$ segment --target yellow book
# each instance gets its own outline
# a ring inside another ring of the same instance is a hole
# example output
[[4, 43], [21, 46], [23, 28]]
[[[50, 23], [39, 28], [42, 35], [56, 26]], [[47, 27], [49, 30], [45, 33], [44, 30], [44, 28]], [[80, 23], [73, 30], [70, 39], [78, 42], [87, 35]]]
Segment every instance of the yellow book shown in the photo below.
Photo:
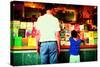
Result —
[[28, 40], [28, 46], [35, 46], [36, 48], [37, 43], [36, 42], [36, 38], [29, 37]]
[[69, 41], [65, 41], [65, 45], [66, 45], [70, 46], [70, 42]]
[[94, 34], [93, 31], [89, 31], [89, 39], [94, 38]]
[[32, 29], [33, 27], [33, 23], [31, 22], [27, 22], [27, 29]]
[[26, 29], [26, 22], [21, 22], [20, 29]]
[[89, 38], [89, 45], [94, 45], [94, 38]]
[[84, 25], [80, 25], [80, 30], [84, 30]]
[[15, 28], [19, 29], [20, 25], [20, 21], [16, 20], [12, 21], [13, 28]]
[[61, 41], [61, 46], [65, 45], [65, 41]]

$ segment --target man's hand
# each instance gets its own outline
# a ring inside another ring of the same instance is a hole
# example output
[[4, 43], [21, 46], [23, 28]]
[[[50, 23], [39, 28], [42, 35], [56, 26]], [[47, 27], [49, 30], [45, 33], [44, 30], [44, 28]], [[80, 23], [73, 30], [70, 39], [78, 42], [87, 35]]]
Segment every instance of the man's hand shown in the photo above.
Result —
[[37, 46], [37, 50], [36, 48], [38, 54], [40, 54], [40, 46]]
[[40, 33], [37, 29], [36, 33], [36, 37], [35, 35], [36, 39], [37, 45], [36, 51], [37, 49], [38, 54], [40, 54], [40, 45], [39, 41], [40, 37]]
[[55, 34], [57, 41], [57, 43], [58, 55], [60, 54], [60, 33], [58, 32], [56, 32], [56, 36]]
[[60, 53], [60, 44], [58, 47], [58, 56]]

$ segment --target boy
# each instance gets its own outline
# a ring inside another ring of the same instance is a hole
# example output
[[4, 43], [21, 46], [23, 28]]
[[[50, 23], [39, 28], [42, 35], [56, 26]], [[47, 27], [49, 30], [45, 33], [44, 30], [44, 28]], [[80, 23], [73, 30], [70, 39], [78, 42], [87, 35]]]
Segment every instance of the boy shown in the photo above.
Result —
[[80, 62], [80, 57], [79, 52], [80, 54], [80, 49], [81, 39], [80, 39], [78, 34], [77, 31], [73, 30], [71, 33], [71, 36], [69, 40], [70, 42], [70, 51], [69, 49], [70, 53], [69, 51], [70, 55], [70, 62], [74, 63], [75, 62]]

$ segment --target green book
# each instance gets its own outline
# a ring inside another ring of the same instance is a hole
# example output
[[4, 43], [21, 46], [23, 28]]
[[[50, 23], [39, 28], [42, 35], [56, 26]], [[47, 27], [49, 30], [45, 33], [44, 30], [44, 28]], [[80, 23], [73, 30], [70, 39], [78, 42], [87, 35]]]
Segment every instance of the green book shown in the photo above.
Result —
[[94, 44], [97, 45], [97, 38], [94, 38]]
[[15, 38], [14, 42], [14, 46], [18, 47], [22, 46], [22, 37], [15, 37], [14, 40]]

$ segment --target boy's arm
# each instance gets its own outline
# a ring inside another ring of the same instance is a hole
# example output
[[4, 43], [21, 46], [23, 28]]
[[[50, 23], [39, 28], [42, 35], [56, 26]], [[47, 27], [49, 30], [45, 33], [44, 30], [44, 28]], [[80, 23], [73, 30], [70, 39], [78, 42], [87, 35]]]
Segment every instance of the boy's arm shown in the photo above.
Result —
[[78, 33], [79, 45], [80, 43], [80, 46], [83, 41], [81, 37], [80, 38], [80, 33]]

